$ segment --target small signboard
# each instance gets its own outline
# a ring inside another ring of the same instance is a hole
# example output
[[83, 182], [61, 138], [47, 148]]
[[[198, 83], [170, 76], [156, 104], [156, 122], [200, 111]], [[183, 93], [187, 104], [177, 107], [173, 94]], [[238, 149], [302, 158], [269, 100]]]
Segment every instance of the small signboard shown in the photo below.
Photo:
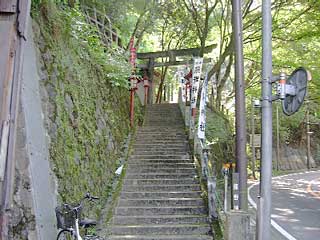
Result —
[[252, 134], [250, 134], [250, 144], [252, 147], [252, 143], [254, 147], [261, 147], [261, 134], [254, 134], [252, 138]]

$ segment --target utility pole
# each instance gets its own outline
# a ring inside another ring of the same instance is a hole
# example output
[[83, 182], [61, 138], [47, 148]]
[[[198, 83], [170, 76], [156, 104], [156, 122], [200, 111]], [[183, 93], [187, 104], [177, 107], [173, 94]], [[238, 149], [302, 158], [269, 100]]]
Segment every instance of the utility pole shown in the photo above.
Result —
[[261, 214], [259, 225], [261, 226], [259, 229], [258, 240], [270, 240], [271, 224], [271, 202], [272, 166], [272, 23], [271, 4], [271, 0], [262, 0], [262, 17], [263, 21], [262, 34], [263, 49], [262, 64], [263, 68], [262, 73], [262, 133], [261, 141], [262, 139], [261, 156], [261, 173], [259, 206], [258, 213]]
[[309, 171], [311, 167], [311, 165], [310, 167], [311, 155], [311, 135], [312, 133], [310, 131], [310, 108], [309, 104], [310, 102], [308, 99], [307, 104], [307, 110], [306, 114], [307, 126], [307, 167]]
[[256, 159], [255, 152], [254, 138], [255, 134], [255, 113], [254, 115], [255, 108], [255, 104], [253, 99], [252, 98], [251, 107], [252, 107], [251, 112], [251, 140], [252, 158], [252, 175], [254, 179], [256, 179], [255, 170], [255, 163]]
[[248, 211], [247, 186], [247, 167], [246, 144], [246, 118], [245, 114], [246, 110], [245, 105], [245, 94], [244, 71], [243, 48], [243, 36], [242, 11], [241, 6], [242, 8], [242, 0], [232, 0], [233, 26], [233, 34], [235, 46], [235, 89], [236, 119], [236, 168], [239, 175], [239, 209], [244, 211]]
[[279, 107], [277, 103], [276, 108], [276, 126], [277, 124], [276, 128], [277, 134], [276, 132], [277, 136], [277, 150], [276, 155], [277, 153], [276, 164], [276, 168], [277, 172], [279, 170], [280, 154], [280, 129], [279, 112]]

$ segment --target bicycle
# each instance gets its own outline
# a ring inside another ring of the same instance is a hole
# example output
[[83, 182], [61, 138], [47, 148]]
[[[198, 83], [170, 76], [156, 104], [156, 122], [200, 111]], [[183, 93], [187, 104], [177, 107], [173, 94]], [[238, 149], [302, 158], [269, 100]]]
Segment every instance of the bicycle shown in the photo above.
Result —
[[[81, 211], [83, 207], [84, 200], [91, 201], [97, 200], [100, 198], [89, 195], [91, 193], [87, 193], [80, 201], [80, 203], [72, 206], [71, 204], [64, 204], [55, 208], [56, 215], [57, 221], [57, 228], [60, 229], [56, 240], [102, 240], [104, 239], [96, 235], [87, 235], [87, 229], [96, 225], [98, 223], [94, 220], [90, 219], [80, 219]], [[83, 227], [85, 230], [85, 236], [81, 237], [80, 232], [80, 227]]]

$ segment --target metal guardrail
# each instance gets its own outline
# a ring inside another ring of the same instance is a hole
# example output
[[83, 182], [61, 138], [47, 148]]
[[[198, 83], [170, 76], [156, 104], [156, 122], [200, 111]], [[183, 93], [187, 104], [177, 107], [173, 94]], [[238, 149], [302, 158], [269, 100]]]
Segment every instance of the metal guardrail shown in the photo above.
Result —
[[[223, 197], [217, 188], [217, 179], [216, 168], [214, 159], [210, 155], [210, 148], [203, 140], [199, 139], [197, 135], [197, 131], [194, 131], [194, 135], [192, 139], [194, 139], [194, 144], [193, 148], [194, 152], [194, 156], [198, 159], [201, 169], [200, 173], [201, 175], [201, 182], [205, 184], [207, 193], [208, 211], [210, 221], [218, 221], [222, 224], [219, 225], [223, 228], [222, 218], [223, 219], [225, 214], [224, 210]], [[188, 120], [189, 122], [191, 113], [190, 106], [187, 106], [185, 102], [182, 101], [182, 93], [180, 87], [179, 93], [179, 97], [178, 101], [180, 108], [182, 114], [186, 124], [186, 127], [190, 128], [190, 124], [188, 124]]]

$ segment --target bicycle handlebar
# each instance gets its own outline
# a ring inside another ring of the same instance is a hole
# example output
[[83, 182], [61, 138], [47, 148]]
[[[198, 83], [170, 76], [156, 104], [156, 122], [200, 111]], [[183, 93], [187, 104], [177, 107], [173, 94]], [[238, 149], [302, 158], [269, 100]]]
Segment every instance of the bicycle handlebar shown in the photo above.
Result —
[[90, 201], [94, 200], [98, 200], [99, 198], [100, 197], [92, 196], [88, 191], [83, 199], [84, 201], [84, 199], [88, 199]]
[[86, 200], [91, 201], [98, 200], [99, 198], [100, 197], [92, 196], [88, 191], [82, 199], [81, 199], [79, 204], [74, 207], [70, 207], [72, 206], [68, 204], [63, 204], [68, 208], [70, 209], [68, 210], [75, 211], [77, 213], [81, 210], [83, 206], [83, 202]]

